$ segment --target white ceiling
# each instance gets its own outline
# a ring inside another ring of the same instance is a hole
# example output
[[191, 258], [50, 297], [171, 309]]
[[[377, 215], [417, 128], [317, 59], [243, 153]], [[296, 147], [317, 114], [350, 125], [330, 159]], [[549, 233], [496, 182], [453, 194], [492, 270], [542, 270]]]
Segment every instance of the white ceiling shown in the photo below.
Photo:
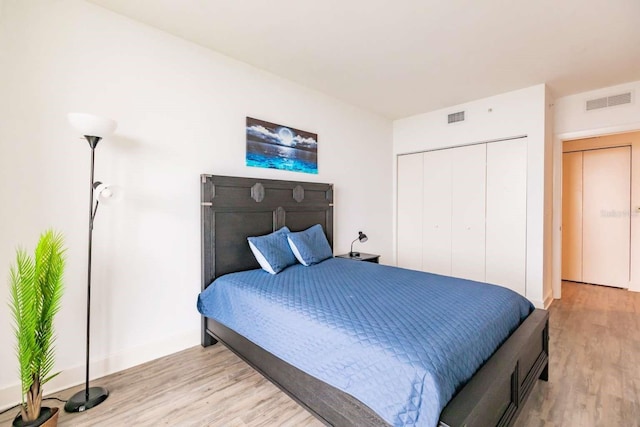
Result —
[[405, 117], [541, 83], [547, 83], [557, 97], [640, 79], [640, 0], [261, 0], [88, 0], [113, 11], [166, 31], [278, 75], [390, 118]]

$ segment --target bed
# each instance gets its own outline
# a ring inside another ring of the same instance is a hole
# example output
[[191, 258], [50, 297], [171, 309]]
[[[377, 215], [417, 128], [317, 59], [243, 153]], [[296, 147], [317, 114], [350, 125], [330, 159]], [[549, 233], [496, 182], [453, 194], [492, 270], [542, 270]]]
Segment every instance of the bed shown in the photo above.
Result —
[[[327, 184], [201, 175], [202, 231], [202, 287], [203, 291], [217, 278], [229, 273], [248, 272], [227, 277], [264, 273], [255, 269], [259, 268], [247, 244], [246, 237], [267, 234], [286, 225], [293, 231], [302, 230], [314, 224], [321, 224], [330, 244], [333, 239], [333, 187]], [[499, 347], [468, 381], [455, 389], [455, 395], [449, 400], [436, 419], [439, 426], [505, 426], [513, 423], [537, 379], [548, 380], [548, 312], [534, 309], [519, 326], [510, 327], [513, 331]], [[320, 381], [313, 370], [306, 372], [298, 368], [281, 349], [296, 347], [292, 338], [283, 336], [280, 350], [267, 351], [255, 343], [258, 339], [245, 330], [243, 335], [234, 329], [244, 330], [240, 326], [226, 327], [230, 322], [222, 317], [220, 321], [202, 316], [202, 346], [213, 345], [219, 340], [325, 423], [333, 426], [390, 425], [403, 425], [404, 421], [385, 418], [361, 400], [340, 389], [334, 381]], [[356, 268], [362, 270], [358, 275], [370, 274], [369, 283], [375, 277], [398, 269], [353, 261], [336, 259], [326, 263], [327, 268]], [[309, 339], [327, 349], [341, 340], [339, 336], [320, 339], [310, 327], [301, 337]], [[373, 379], [389, 385], [390, 390], [394, 389], [392, 381], [380, 374]], [[239, 296], [228, 296], [227, 305], [241, 304]], [[293, 276], [299, 270], [307, 268], [300, 265], [289, 268]], [[460, 280], [440, 276], [444, 280]], [[368, 395], [361, 398], [370, 403]], [[424, 274], [407, 271], [407, 274]]]

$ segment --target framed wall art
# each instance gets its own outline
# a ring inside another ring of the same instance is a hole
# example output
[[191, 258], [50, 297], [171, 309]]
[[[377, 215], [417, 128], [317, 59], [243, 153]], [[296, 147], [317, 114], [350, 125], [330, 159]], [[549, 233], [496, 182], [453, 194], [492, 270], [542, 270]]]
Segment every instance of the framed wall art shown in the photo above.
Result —
[[317, 148], [318, 144], [318, 138], [317, 134], [253, 118], [247, 116], [246, 121], [246, 165], [252, 167], [269, 168], [314, 174], [318, 174]]

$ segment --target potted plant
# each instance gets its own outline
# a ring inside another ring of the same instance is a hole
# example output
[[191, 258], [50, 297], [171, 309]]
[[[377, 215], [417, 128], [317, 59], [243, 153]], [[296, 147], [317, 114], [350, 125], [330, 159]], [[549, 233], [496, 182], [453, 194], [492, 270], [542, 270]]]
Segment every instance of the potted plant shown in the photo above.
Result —
[[62, 276], [65, 264], [63, 241], [61, 234], [48, 230], [40, 236], [33, 259], [22, 249], [17, 250], [16, 263], [10, 269], [10, 308], [13, 316], [15, 337], [17, 342], [16, 351], [18, 357], [22, 390], [21, 413], [14, 419], [13, 426], [57, 426], [58, 408], [45, 408], [41, 407], [43, 396], [42, 386], [58, 374], [51, 374], [54, 363], [54, 329], [53, 322], [55, 314], [59, 311], [63, 290]]

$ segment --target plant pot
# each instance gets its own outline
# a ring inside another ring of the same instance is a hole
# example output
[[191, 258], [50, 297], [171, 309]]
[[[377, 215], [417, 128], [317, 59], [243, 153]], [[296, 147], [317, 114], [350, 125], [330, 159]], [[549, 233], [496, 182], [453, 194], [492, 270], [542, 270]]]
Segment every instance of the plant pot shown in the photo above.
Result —
[[56, 427], [58, 423], [59, 410], [56, 406], [55, 408], [42, 407], [41, 412], [39, 418], [33, 421], [27, 422], [23, 421], [21, 415], [18, 415], [14, 420], [12, 424], [13, 427]]

